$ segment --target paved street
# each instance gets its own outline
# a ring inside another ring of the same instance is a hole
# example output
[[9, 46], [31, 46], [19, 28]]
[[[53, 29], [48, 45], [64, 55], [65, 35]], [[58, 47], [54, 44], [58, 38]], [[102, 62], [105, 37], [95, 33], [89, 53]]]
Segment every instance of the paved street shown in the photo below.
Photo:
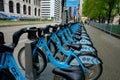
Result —
[[[120, 75], [119, 77], [120, 73], [120, 39], [114, 37], [110, 35], [105, 33], [102, 31], [90, 26], [86, 25], [86, 27], [87, 31], [91, 38], [95, 48], [98, 50], [98, 54], [101, 59], [102, 59], [103, 63], [103, 73], [99, 80], [120, 80]], [[0, 27], [0, 31], [3, 31], [5, 34], [5, 41], [7, 42], [11, 42], [12, 38], [11, 38], [13, 33], [21, 28], [26, 27], [30, 27], [34, 26], [39, 27], [44, 27], [44, 26], [52, 23], [47, 23], [47, 24], [27, 25], [16, 26], [6, 27]], [[47, 68], [41, 76], [40, 75], [41, 79], [39, 80], [48, 80], [52, 79], [53, 75], [51, 72], [53, 67], [52, 65], [48, 64], [48, 67]], [[20, 40], [19, 44], [16, 48], [14, 54], [14, 55], [17, 60], [17, 54], [19, 49], [23, 46], [25, 41], [27, 40], [26, 38], [26, 34], [22, 36]], [[54, 24], [53, 22], [52, 24]]]
[[102, 59], [103, 63], [103, 73], [100, 79], [101, 80], [120, 80], [120, 39], [114, 37], [108, 34], [104, 33], [104, 32], [93, 27], [89, 26], [86, 25], [86, 30], [87, 28], [88, 33], [90, 36], [95, 47], [96, 49], [97, 47], [99, 57]]

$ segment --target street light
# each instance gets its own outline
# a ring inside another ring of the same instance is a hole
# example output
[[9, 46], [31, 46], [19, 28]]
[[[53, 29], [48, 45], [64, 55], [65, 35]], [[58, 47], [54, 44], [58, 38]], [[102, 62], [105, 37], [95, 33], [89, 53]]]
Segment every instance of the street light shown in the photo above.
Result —
[[66, 0], [62, 0], [62, 24], [68, 23], [68, 18], [67, 20], [68, 16], [67, 13], [68, 12], [68, 8], [65, 6]]

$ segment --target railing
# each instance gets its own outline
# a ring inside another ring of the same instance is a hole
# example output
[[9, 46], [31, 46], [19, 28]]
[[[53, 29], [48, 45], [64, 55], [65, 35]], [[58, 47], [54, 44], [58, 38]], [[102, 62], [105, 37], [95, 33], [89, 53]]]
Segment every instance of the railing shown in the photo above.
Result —
[[112, 35], [120, 37], [120, 25], [107, 24], [94, 22], [90, 22], [90, 25], [94, 27], [96, 27], [102, 30], [111, 34]]

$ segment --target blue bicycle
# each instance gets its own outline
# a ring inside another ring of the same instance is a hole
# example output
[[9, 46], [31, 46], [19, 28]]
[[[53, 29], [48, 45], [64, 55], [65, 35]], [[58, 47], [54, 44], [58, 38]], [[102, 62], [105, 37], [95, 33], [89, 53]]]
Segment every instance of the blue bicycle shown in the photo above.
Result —
[[15, 47], [17, 46], [19, 39], [22, 34], [26, 32], [27, 29], [25, 28], [23, 29], [22, 29], [14, 33], [13, 38], [13, 43], [9, 44], [4, 42], [4, 36], [2, 32], [0, 32], [0, 80], [25, 80], [25, 79], [17, 65], [17, 64], [13, 56], [13, 52]]
[[[102, 72], [102, 63], [100, 59], [96, 56], [89, 54], [83, 54], [77, 55], [70, 50], [68, 51], [64, 50], [61, 45], [59, 39], [56, 38], [57, 41], [55, 42], [60, 45], [57, 47], [60, 47], [61, 51], [64, 51], [63, 55], [64, 53], [66, 56], [65, 60], [61, 62], [61, 61], [56, 60], [53, 56], [53, 53], [51, 53], [50, 49], [49, 49], [45, 39], [45, 32], [48, 32], [48, 29], [46, 28], [44, 29], [38, 29], [38, 36], [39, 36], [37, 40], [36, 38], [36, 43], [33, 49], [32, 57], [35, 59], [37, 59], [35, 63], [37, 68], [38, 68], [37, 74], [39, 74], [44, 71], [44, 70], [47, 65], [47, 61], [46, 56], [52, 64], [57, 67], [62, 68], [68, 68], [72, 66], [70, 65], [77, 65], [81, 66], [83, 71], [85, 72], [83, 73], [86, 73], [88, 78], [86, 79], [98, 79], [100, 76]], [[18, 54], [19, 54], [18, 57], [19, 61], [18, 59], [20, 65], [23, 69], [24, 71], [25, 69], [25, 64], [24, 66], [25, 61], [21, 59], [24, 58], [25, 52], [24, 54], [25, 48], [23, 47]], [[94, 65], [91, 67], [87, 67], [87, 65]], [[97, 67], [95, 68], [97, 69], [94, 71], [93, 70], [93, 67]], [[97, 70], [97, 72], [96, 74], [95, 72]], [[91, 74], [93, 74], [92, 77]], [[41, 49], [42, 47], [42, 51]], [[90, 70], [91, 68], [92, 70]], [[92, 73], [94, 72], [94, 73], [94, 74]]]
[[[25, 79], [19, 69], [13, 56], [13, 53], [14, 49], [18, 43], [20, 37], [23, 33], [27, 31], [27, 29], [22, 29], [20, 30], [15, 33], [14, 32], [13, 39], [13, 43], [9, 44], [6, 44], [4, 41], [4, 36], [2, 32], [0, 32], [0, 80], [25, 80]], [[84, 74], [82, 70], [81, 71], [81, 67], [71, 67], [67, 69], [63, 69], [65, 70], [64, 73], [68, 73], [70, 74], [65, 74], [66, 77], [65, 78], [68, 80], [75, 80], [77, 79], [84, 80]], [[56, 71], [58, 74], [58, 71], [60, 73], [62, 73], [57, 70], [59, 69], [57, 68], [53, 71], [56, 75]], [[70, 73], [74, 75], [78, 75], [79, 76], [74, 76], [74, 78], [70, 77], [71, 76]], [[64, 76], [63, 72], [62, 74], [61, 76], [65, 77]], [[69, 71], [73, 70], [72, 71], [72, 72]], [[75, 71], [78, 70], [80, 71]]]
[[[55, 30], [52, 31], [52, 34], [49, 36], [49, 38], [48, 38], [48, 45], [53, 54], [54, 53], [54, 57], [58, 51], [60, 50], [60, 47], [57, 46], [60, 46], [59, 44], [58, 45], [56, 45], [57, 40], [56, 37], [59, 37], [60, 42], [64, 48], [65, 47], [70, 44], [73, 43], [73, 44], [78, 44], [78, 45], [81, 45], [81, 47], [80, 50], [74, 50], [75, 53], [77, 52], [77, 53], [81, 53], [81, 54], [85, 52], [90, 53], [97, 55], [97, 53], [95, 51], [96, 51], [95, 48], [93, 46], [91, 46], [90, 45], [88, 46], [88, 44], [86, 42], [81, 42], [81, 43], [75, 43], [76, 42], [71, 39], [74, 42], [70, 42], [69, 40], [66, 40], [66, 38], [65, 38], [64, 34], [68, 34], [65, 32], [65, 33], [63, 33], [62, 26], [61, 25], [59, 26], [58, 27], [62, 28], [56, 32]], [[54, 26], [50, 26], [50, 27], [54, 28], [54, 29], [57, 28], [57, 27], [54, 27]], [[53, 46], [52, 48], [51, 46]], [[84, 44], [84, 45], [83, 45]], [[58, 47], [58, 48], [57, 47]], [[54, 49], [53, 49], [54, 48]]]

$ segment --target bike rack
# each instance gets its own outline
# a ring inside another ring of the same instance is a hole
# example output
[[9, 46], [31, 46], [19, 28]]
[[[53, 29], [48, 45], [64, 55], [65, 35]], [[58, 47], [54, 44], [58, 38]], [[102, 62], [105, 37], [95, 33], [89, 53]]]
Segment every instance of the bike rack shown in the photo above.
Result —
[[27, 80], [36, 80], [36, 71], [33, 67], [32, 53], [32, 46], [34, 42], [33, 41], [29, 41], [25, 43], [25, 64], [26, 62], [25, 66], [26, 68], [25, 72], [25, 76]]

